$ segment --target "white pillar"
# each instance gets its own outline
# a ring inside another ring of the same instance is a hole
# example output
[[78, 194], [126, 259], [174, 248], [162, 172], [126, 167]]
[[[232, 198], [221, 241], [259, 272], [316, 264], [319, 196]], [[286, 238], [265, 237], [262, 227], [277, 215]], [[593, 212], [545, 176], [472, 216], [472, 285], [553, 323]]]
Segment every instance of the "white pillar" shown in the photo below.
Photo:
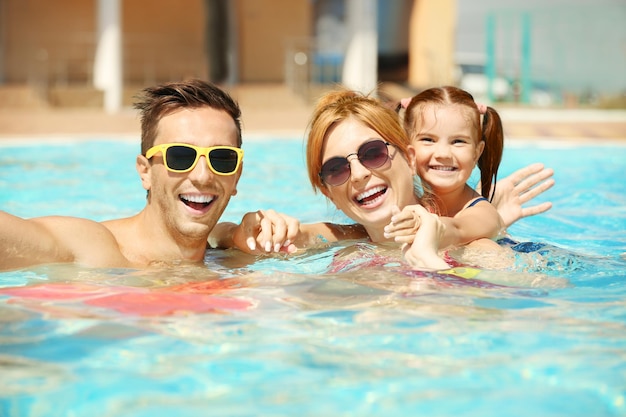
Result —
[[348, 45], [343, 68], [342, 83], [348, 88], [365, 93], [376, 93], [377, 81], [377, 56], [378, 52], [377, 39], [377, 0], [346, 0], [346, 10], [348, 33]]
[[99, 89], [104, 91], [104, 107], [107, 112], [112, 113], [119, 111], [122, 104], [122, 89], [123, 85], [122, 72], [122, 46], [120, 2], [123, 0], [98, 0], [97, 19], [97, 39], [96, 54], [94, 64], [94, 86]]

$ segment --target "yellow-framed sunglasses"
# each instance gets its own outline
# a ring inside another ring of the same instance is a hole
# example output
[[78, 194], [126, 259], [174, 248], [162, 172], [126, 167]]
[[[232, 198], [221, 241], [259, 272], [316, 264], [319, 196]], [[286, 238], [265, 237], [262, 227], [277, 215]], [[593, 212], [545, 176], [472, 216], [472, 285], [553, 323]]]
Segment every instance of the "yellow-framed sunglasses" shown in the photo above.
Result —
[[201, 155], [205, 156], [209, 167], [212, 172], [218, 175], [233, 175], [238, 169], [243, 158], [244, 152], [241, 148], [226, 146], [200, 147], [183, 143], [168, 143], [154, 146], [147, 151], [145, 157], [150, 160], [157, 153], [162, 151], [164, 165], [169, 171], [177, 173], [184, 173], [193, 170]]

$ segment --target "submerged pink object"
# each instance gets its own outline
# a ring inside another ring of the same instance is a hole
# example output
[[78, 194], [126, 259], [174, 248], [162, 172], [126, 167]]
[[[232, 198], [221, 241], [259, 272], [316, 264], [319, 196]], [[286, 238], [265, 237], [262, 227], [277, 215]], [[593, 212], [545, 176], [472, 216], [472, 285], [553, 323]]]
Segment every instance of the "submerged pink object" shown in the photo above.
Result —
[[10, 302], [16, 303], [23, 302], [30, 307], [36, 306], [32, 301], [43, 301], [46, 305], [56, 301], [60, 303], [79, 302], [85, 305], [110, 309], [127, 315], [150, 316], [158, 316], [191, 313], [219, 313], [228, 310], [244, 310], [254, 306], [251, 301], [238, 298], [220, 297], [210, 294], [228, 289], [233, 283], [221, 283], [217, 281], [211, 284], [203, 283], [182, 284], [174, 287], [153, 289], [119, 286], [108, 287], [86, 284], [42, 284], [30, 286], [5, 288], [0, 289], [0, 295], [6, 295], [14, 297]]

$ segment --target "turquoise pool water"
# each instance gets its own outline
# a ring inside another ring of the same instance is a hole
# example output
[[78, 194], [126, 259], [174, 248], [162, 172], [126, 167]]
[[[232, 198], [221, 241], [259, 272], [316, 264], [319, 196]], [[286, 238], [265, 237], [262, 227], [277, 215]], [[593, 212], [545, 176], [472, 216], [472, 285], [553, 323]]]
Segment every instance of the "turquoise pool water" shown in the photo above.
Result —
[[[360, 416], [453, 415], [476, 416], [618, 416], [626, 414], [626, 187], [626, 145], [569, 146], [555, 143], [508, 143], [501, 175], [538, 160], [555, 169], [557, 185], [543, 198], [553, 201], [555, 207], [547, 214], [522, 220], [509, 230], [521, 260], [513, 271], [486, 271], [486, 281], [465, 280], [443, 275], [412, 276], [397, 265], [371, 266], [374, 248], [365, 242], [350, 242], [315, 249], [288, 259], [278, 256], [257, 259], [234, 251], [208, 251], [204, 267], [165, 268], [146, 271], [78, 268], [67, 264], [0, 273], [0, 416], [187, 416], [206, 415], [251, 416]], [[100, 220], [133, 214], [143, 207], [145, 196], [133, 167], [138, 143], [95, 139], [86, 143], [8, 144], [0, 145], [0, 208], [25, 217], [55, 214], [82, 216]], [[244, 172], [238, 191], [223, 219], [237, 221], [246, 210], [274, 208], [308, 221], [346, 221], [321, 197], [313, 194], [305, 176], [302, 140], [257, 140], [245, 142]], [[339, 260], [345, 267], [329, 271]]]

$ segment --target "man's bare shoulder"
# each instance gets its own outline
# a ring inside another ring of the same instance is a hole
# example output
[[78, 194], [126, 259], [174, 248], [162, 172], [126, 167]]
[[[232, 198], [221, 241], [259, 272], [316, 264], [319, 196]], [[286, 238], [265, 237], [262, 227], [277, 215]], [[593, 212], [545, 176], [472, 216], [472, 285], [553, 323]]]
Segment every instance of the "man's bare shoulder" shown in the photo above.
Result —
[[52, 216], [33, 219], [44, 227], [54, 236], [57, 243], [71, 253], [74, 262], [93, 267], [115, 267], [130, 266], [130, 262], [122, 255], [116, 236], [102, 223], [89, 219], [74, 217]]
[[117, 266], [128, 266], [128, 262], [119, 249], [116, 238], [104, 225], [95, 221], [83, 218], [62, 216], [50, 216], [26, 219], [15, 216], [5, 212], [0, 212], [0, 219], [3, 226], [0, 230], [0, 269], [8, 269], [24, 267], [46, 263], [73, 262], [92, 267]]

